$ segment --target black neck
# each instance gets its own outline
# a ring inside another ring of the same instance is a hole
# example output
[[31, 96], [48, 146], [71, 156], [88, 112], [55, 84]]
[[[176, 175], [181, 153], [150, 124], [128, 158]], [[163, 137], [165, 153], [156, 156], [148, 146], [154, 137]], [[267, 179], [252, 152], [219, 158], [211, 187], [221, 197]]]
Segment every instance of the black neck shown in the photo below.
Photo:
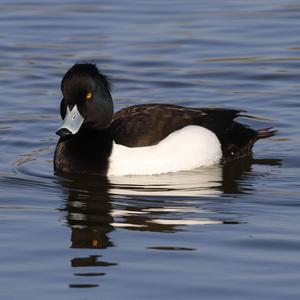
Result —
[[112, 138], [109, 129], [101, 130], [91, 130], [82, 128], [77, 134], [65, 139], [61, 138], [58, 143], [55, 155], [55, 171], [60, 171], [70, 173], [97, 175], [105, 175], [107, 172], [109, 159], [112, 149]]

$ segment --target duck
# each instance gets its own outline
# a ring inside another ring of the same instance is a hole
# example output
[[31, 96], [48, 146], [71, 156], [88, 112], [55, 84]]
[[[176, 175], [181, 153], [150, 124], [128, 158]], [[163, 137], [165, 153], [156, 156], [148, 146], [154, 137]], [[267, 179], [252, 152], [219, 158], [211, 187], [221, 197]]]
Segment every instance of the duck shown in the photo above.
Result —
[[64, 122], [56, 132], [59, 137], [54, 154], [54, 173], [67, 174], [117, 176], [132, 175], [153, 175], [172, 172], [185, 171], [216, 165], [222, 165], [251, 155], [253, 146], [256, 141], [273, 136], [277, 131], [270, 128], [256, 130], [236, 121], [236, 117], [252, 117], [243, 110], [224, 108], [198, 108], [188, 107], [172, 104], [142, 104], [126, 107], [115, 113], [111, 92], [111, 80], [99, 70], [95, 64], [87, 63], [77, 63], [70, 68], [63, 77], [61, 83], [62, 99], [60, 105], [60, 114]]

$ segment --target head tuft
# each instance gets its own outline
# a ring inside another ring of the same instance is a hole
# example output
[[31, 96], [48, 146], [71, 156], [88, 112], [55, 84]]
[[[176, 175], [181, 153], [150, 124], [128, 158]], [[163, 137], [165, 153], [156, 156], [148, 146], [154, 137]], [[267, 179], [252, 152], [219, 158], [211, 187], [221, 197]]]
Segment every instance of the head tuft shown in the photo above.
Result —
[[79, 78], [79, 79], [85, 76], [89, 76], [95, 79], [98, 79], [102, 86], [101, 87], [107, 91], [109, 93], [111, 93], [112, 84], [109, 78], [105, 75], [101, 73], [95, 64], [87, 63], [78, 63], [74, 65], [66, 72], [66, 73], [63, 78], [61, 84], [61, 89], [63, 86], [65, 81], [72, 78]]

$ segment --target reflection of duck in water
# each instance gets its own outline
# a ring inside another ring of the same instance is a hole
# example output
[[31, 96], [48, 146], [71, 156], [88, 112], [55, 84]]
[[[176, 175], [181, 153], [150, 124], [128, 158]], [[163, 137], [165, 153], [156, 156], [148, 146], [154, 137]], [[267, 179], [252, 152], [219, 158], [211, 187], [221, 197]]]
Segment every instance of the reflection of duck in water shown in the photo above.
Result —
[[[125, 181], [109, 181], [105, 177], [93, 176], [74, 176], [67, 178], [59, 178], [58, 183], [62, 186], [63, 198], [62, 210], [67, 224], [71, 230], [71, 247], [73, 256], [70, 261], [74, 276], [70, 288], [88, 288], [101, 286], [103, 276], [109, 277], [112, 270], [121, 262], [117, 259], [107, 259], [110, 247], [121, 247], [122, 243], [126, 244], [128, 235], [121, 231], [115, 235], [110, 234], [116, 229], [123, 230], [140, 231], [170, 234], [186, 229], [190, 225], [202, 225], [204, 231], [206, 225], [223, 226], [243, 222], [243, 216], [229, 210], [227, 204], [222, 211], [223, 203], [219, 197], [210, 197], [213, 195], [225, 193], [229, 194], [239, 193], [244, 190], [244, 184], [250, 191], [252, 182], [256, 178], [251, 173], [251, 159], [238, 164], [231, 164], [231, 168], [222, 170], [222, 167], [208, 169], [205, 176], [205, 168], [195, 171], [154, 176], [148, 176], [148, 187], [146, 182], [131, 181], [134, 177], [122, 177]], [[177, 244], [176, 239], [163, 237], [160, 244], [159, 239], [152, 242], [148, 240], [144, 247], [148, 249], [175, 251], [189, 251], [197, 249], [183, 243]], [[275, 161], [262, 161], [262, 163], [273, 165], [280, 162]], [[175, 194], [186, 194], [183, 198]], [[136, 180], [144, 176], [135, 176]], [[242, 180], [246, 176], [246, 185]], [[130, 247], [135, 247], [134, 243]], [[197, 179], [202, 178], [201, 182]], [[83, 248], [88, 250], [79, 250]]]
[[258, 165], [263, 165], [276, 166], [281, 165], [281, 160], [277, 159], [253, 159], [251, 155], [247, 157], [222, 166], [218, 165], [209, 167], [201, 168], [195, 170], [163, 174], [156, 176], [112, 176], [109, 178], [111, 185], [110, 190], [112, 193], [128, 195], [149, 195], [172, 196], [218, 196], [224, 194], [233, 194], [242, 193], [246, 191], [251, 191], [251, 181], [245, 186], [246, 175], [251, 177], [253, 166]]
[[[102, 249], [115, 246], [109, 237], [109, 233], [115, 228], [111, 225], [114, 221], [111, 213], [112, 209], [111, 201], [107, 192], [109, 183], [103, 178], [101, 181], [97, 180], [97, 186], [90, 184], [89, 178], [77, 178], [73, 176], [64, 179], [60, 179], [59, 183], [63, 186], [64, 204], [61, 210], [65, 212], [66, 221], [71, 230], [71, 248]], [[117, 265], [117, 263], [105, 261], [100, 255], [95, 255], [93, 252], [91, 255], [77, 256], [71, 259], [71, 265], [76, 271], [73, 275], [84, 277], [95, 277], [105, 275], [103, 267], [108, 267]], [[99, 284], [83, 284], [71, 284], [70, 287], [95, 287]], [[86, 272], [88, 267], [97, 267], [90, 271]]]
[[[172, 233], [181, 230], [182, 226], [188, 225], [227, 224], [236, 224], [240, 222], [241, 217], [235, 214], [231, 216], [227, 209], [223, 215], [219, 207], [217, 212], [207, 207], [208, 201], [215, 201], [210, 196], [199, 197], [204, 190], [206, 195], [221, 191], [227, 193], [240, 193], [243, 189], [243, 177], [246, 173], [251, 175], [251, 160], [236, 165], [232, 164], [230, 169], [223, 170], [224, 177], [222, 180], [222, 169], [210, 170], [207, 183], [202, 180], [202, 185], [198, 183], [198, 187], [189, 185], [186, 187], [182, 184], [178, 187], [179, 181], [189, 184], [194, 176], [195, 172], [178, 173], [178, 180], [171, 176], [167, 179], [167, 175], [148, 177], [154, 179], [149, 188], [144, 183], [138, 186], [137, 182], [110, 183], [105, 177], [87, 176], [61, 178], [58, 182], [62, 185], [63, 195], [63, 206], [62, 210], [65, 214], [66, 222], [71, 229], [71, 248], [77, 248], [102, 249], [115, 246], [109, 235], [114, 229], [120, 227], [126, 230], [131, 230]], [[71, 259], [71, 265], [75, 270], [74, 275], [87, 278], [105, 275], [108, 268], [117, 265], [117, 261], [107, 261], [93, 251], [90, 255], [77, 255]], [[198, 197], [182, 197], [174, 196], [174, 192], [183, 194], [186, 188], [188, 196], [193, 189], [193, 196], [198, 195]], [[277, 160], [261, 161], [260, 163], [274, 165], [281, 163]], [[98, 285], [81, 285], [75, 284], [70, 287], [89, 287]], [[173, 245], [168, 245], [162, 249], [178, 249]], [[200, 176], [205, 179], [204, 170], [200, 169]], [[161, 249], [156, 245], [149, 245], [151, 249]], [[251, 181], [247, 180], [248, 192], [251, 187]], [[164, 177], [160, 185], [158, 179]], [[145, 188], [147, 195], [152, 195], [152, 197], [145, 196]], [[213, 192], [207, 193], [210, 188]], [[162, 191], [164, 196], [159, 196]], [[134, 177], [126, 177], [129, 179]]]
[[[72, 231], [72, 248], [105, 248], [115, 246], [109, 237], [109, 233], [117, 227], [134, 230], [165, 232], [177, 231], [178, 225], [188, 225], [188, 213], [192, 212], [199, 216], [199, 224], [209, 224], [213, 222], [222, 223], [230, 221], [216, 218], [212, 220], [206, 219], [206, 215], [202, 215], [201, 203], [214, 196], [247, 192], [252, 192], [252, 181], [256, 178], [252, 174], [252, 165], [280, 165], [280, 160], [273, 159], [267, 160], [254, 160], [248, 158], [224, 167], [202, 168], [196, 171], [184, 172], [154, 176], [146, 176], [147, 182], [143, 176], [136, 176], [112, 177], [110, 182], [106, 177], [88, 176], [74, 176], [61, 180], [65, 197], [63, 211], [66, 211], [66, 220]], [[178, 213], [181, 219], [173, 223], [169, 220], [174, 218]], [[153, 201], [148, 196], [154, 197]], [[197, 206], [192, 205], [197, 202]]]
[[[256, 176], [253, 173], [253, 166], [257, 165], [274, 166], [281, 166], [281, 159], [253, 159], [251, 155], [247, 157], [240, 160], [232, 162], [223, 166], [223, 175], [222, 184], [220, 188], [223, 194], [236, 194], [245, 193], [245, 192], [249, 193], [253, 190], [252, 183]], [[251, 182], [251, 178], [253, 179]]]
[[113, 230], [113, 218], [111, 214], [112, 208], [111, 202], [107, 192], [109, 184], [104, 178], [99, 182], [97, 180], [97, 187], [89, 183], [88, 179], [78, 178], [74, 177], [69, 180], [60, 180], [63, 187], [64, 194], [66, 195], [63, 211], [66, 211], [66, 218], [67, 224], [71, 227], [72, 231], [71, 242], [72, 240], [72, 248], [105, 248], [113, 246], [113, 244], [107, 235]]
[[63, 78], [61, 87], [63, 95], [60, 110], [64, 123], [56, 133], [61, 136], [55, 152], [54, 165], [55, 170], [67, 173], [117, 175], [146, 175], [189, 170], [205, 166], [209, 166], [234, 160], [249, 155], [255, 142], [274, 135], [275, 131], [267, 129], [255, 130], [233, 120], [240, 115], [241, 111], [237, 110], [216, 108], [191, 108], [168, 104], [148, 104], [131, 106], [120, 111], [113, 115], [113, 105], [110, 90], [110, 84], [106, 77], [99, 72], [95, 65], [89, 64], [77, 64], [72, 67]]

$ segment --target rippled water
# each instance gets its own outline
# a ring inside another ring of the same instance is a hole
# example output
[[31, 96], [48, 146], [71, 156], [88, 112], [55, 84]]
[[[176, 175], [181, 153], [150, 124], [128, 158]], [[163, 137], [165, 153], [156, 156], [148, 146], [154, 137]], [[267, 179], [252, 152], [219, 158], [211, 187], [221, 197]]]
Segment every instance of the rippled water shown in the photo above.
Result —
[[[244, 1], [240, 0], [218, 1], [175, 0], [165, 1], [6, 1], [0, 0], [0, 7], [0, 209], [0, 299], [264, 299], [299, 299], [300, 259], [299, 217], [300, 203], [299, 115], [300, 77], [300, 4], [296, 1]], [[73, 63], [88, 60], [94, 62], [114, 81], [113, 95], [116, 110], [130, 104], [164, 102], [193, 106], [220, 106], [246, 109], [252, 114], [267, 118], [260, 121], [243, 120], [255, 128], [273, 126], [281, 132], [273, 138], [257, 143], [252, 158], [233, 163], [225, 168], [217, 167], [158, 176], [101, 178], [64, 178], [53, 175], [52, 158], [57, 139], [54, 133], [61, 121], [58, 114], [61, 77]]]

